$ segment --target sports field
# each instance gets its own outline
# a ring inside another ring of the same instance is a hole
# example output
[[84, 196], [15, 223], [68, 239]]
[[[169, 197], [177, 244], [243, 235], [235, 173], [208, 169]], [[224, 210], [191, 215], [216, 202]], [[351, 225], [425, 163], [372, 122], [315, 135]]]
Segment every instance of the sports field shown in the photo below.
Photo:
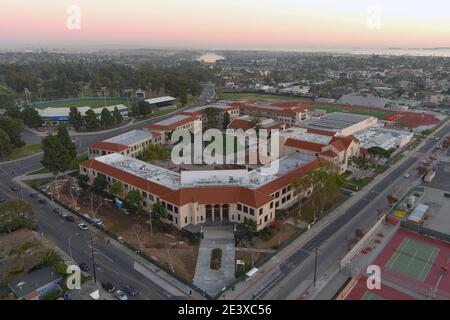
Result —
[[125, 98], [105, 98], [107, 99], [99, 98], [81, 98], [77, 99], [69, 99], [55, 100], [43, 102], [36, 102], [32, 105], [37, 108], [45, 108], [50, 107], [54, 108], [73, 107], [81, 107], [88, 106], [92, 108], [101, 108], [107, 106], [115, 105], [120, 104], [128, 105], [130, 101]]
[[385, 111], [377, 109], [365, 108], [358, 108], [349, 106], [333, 105], [318, 104], [308, 108], [311, 112], [318, 109], [325, 110], [329, 113], [336, 112], [341, 112], [357, 114], [371, 116], [375, 117], [379, 119], [383, 120], [390, 116], [395, 114], [395, 112], [389, 111]]
[[434, 263], [439, 252], [439, 249], [431, 245], [413, 240], [409, 238], [404, 238], [400, 246], [395, 251], [395, 252], [391, 257], [386, 265], [387, 268], [402, 274], [407, 275], [421, 281], [425, 280], [431, 268]]

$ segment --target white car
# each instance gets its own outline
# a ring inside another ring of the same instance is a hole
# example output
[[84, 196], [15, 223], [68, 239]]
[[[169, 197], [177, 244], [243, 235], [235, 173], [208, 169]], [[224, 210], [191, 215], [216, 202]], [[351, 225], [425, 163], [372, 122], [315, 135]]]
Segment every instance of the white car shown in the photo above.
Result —
[[89, 228], [86, 224], [82, 223], [80, 223], [79, 225], [78, 223], [78, 226], [81, 230], [85, 231], [89, 229]]
[[122, 300], [128, 300], [128, 298], [126, 294], [122, 291], [120, 290], [116, 290], [118, 291], [115, 291], [114, 295], [117, 299]]
[[405, 173], [404, 176], [405, 178], [409, 178], [410, 176], [410, 174], [409, 173]]

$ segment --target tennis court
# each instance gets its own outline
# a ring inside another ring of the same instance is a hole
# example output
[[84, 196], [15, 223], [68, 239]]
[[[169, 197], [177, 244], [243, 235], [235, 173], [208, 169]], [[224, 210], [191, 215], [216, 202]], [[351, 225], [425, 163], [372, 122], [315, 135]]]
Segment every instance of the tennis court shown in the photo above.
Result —
[[361, 299], [362, 300], [385, 300], [384, 298], [375, 294], [368, 292], [366, 292]]
[[439, 249], [431, 245], [413, 240], [409, 238], [404, 238], [399, 247], [395, 251], [385, 266], [394, 271], [414, 278], [420, 281], [425, 281], [429, 272], [433, 265], [439, 252]]

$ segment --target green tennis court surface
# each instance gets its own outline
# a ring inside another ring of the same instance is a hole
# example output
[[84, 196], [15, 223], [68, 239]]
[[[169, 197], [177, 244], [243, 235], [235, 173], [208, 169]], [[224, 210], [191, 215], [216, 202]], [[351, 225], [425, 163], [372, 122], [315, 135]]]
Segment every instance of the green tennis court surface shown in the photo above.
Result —
[[382, 297], [369, 292], [366, 292], [361, 299], [362, 300], [386, 300]]
[[397, 272], [414, 278], [420, 281], [424, 281], [428, 274], [439, 252], [439, 249], [433, 246], [407, 238], [405, 238], [387, 263], [386, 267]]

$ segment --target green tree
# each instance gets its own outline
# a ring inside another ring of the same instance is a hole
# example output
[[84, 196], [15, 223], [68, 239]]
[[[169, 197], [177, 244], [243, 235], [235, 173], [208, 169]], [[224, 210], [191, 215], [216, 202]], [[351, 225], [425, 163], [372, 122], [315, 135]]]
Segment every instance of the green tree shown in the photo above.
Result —
[[70, 111], [69, 115], [70, 119], [70, 123], [76, 131], [80, 131], [81, 127], [82, 129], [83, 122], [83, 118], [80, 111], [75, 107], [70, 107]]
[[23, 121], [28, 127], [33, 128], [37, 128], [41, 126], [43, 122], [42, 118], [38, 112], [35, 108], [24, 108], [21, 113], [21, 117]]
[[169, 151], [158, 145], [150, 144], [149, 146], [145, 148], [139, 158], [143, 161], [149, 162], [152, 161], [157, 160], [161, 160], [163, 161], [168, 159], [170, 155], [170, 151]]
[[165, 207], [160, 202], [156, 202], [158, 203], [153, 204], [151, 210], [151, 218], [154, 220], [158, 220], [162, 218], [167, 218], [167, 211]]
[[128, 193], [125, 198], [124, 204], [125, 206], [132, 214], [137, 212], [138, 210], [142, 208], [142, 199], [141, 195], [139, 191], [134, 190], [129, 192]]
[[92, 109], [91, 109], [87, 111], [85, 117], [85, 121], [87, 130], [92, 131], [97, 130], [100, 126], [100, 122], [99, 122], [95, 113]]
[[317, 211], [321, 214], [324, 210], [326, 204], [331, 201], [335, 199], [339, 189], [345, 182], [345, 179], [342, 177], [334, 166], [334, 165], [329, 162], [323, 161], [319, 168], [315, 170], [308, 173], [310, 181], [314, 189], [312, 197], [312, 202], [316, 209], [315, 212], [314, 221], [318, 220], [316, 215]]
[[12, 94], [4, 93], [0, 93], [0, 109], [4, 109], [6, 110], [11, 108], [15, 108], [15, 103], [14, 98]]
[[119, 125], [121, 124], [123, 120], [123, 116], [122, 115], [118, 109], [119, 108], [115, 107], [113, 113], [113, 117], [114, 123], [115, 125]]
[[116, 196], [120, 194], [123, 189], [123, 184], [119, 181], [115, 181], [109, 186], [108, 190], [110, 194]]
[[49, 135], [43, 139], [42, 144], [43, 149], [44, 153], [41, 161], [42, 165], [54, 174], [56, 179], [58, 174], [66, 171], [70, 168], [70, 164], [73, 159], [69, 151], [63, 144], [59, 138], [55, 135]]
[[109, 110], [105, 108], [103, 108], [101, 113], [100, 122], [101, 126], [105, 129], [113, 126], [114, 124], [114, 119]]
[[32, 219], [33, 213], [34, 215], [32, 205], [28, 202], [21, 200], [12, 200], [0, 204], [0, 233], [9, 233], [19, 229], [24, 228], [32, 229], [35, 226]]
[[87, 175], [79, 174], [77, 180], [79, 187], [85, 191], [87, 191], [89, 188], [89, 177]]
[[76, 158], [77, 154], [76, 149], [76, 145], [72, 140], [70, 137], [66, 127], [64, 124], [60, 124], [57, 128], [57, 136], [60, 141], [67, 151], [70, 158], [73, 160]]
[[22, 120], [13, 118], [6, 116], [0, 116], [0, 128], [4, 130], [7, 134], [9, 136], [11, 144], [16, 148], [21, 147], [25, 145], [21, 138], [21, 134], [23, 129], [23, 124]]
[[94, 180], [92, 186], [93, 190], [97, 192], [102, 192], [107, 189], [108, 183], [105, 176], [102, 174], [98, 174]]
[[140, 108], [139, 107], [137, 103], [133, 103], [132, 108], [132, 115], [135, 117], [137, 117], [141, 116]]
[[297, 199], [298, 213], [300, 217], [301, 214], [301, 202], [302, 198], [305, 194], [312, 186], [312, 182], [310, 178], [311, 177], [307, 175], [302, 177], [297, 177], [291, 182], [291, 186], [294, 191], [294, 195], [296, 195]]
[[230, 114], [227, 112], [225, 112], [223, 116], [223, 129], [227, 129], [229, 124], [230, 124]]
[[203, 117], [206, 118], [205, 130], [213, 128], [214, 128], [218, 129], [220, 120], [221, 112], [218, 108], [209, 107], [205, 109], [203, 113]]
[[13, 146], [10, 141], [10, 139], [8, 135], [4, 130], [0, 128], [0, 155], [3, 160], [5, 160], [8, 155], [9, 155], [13, 148]]

